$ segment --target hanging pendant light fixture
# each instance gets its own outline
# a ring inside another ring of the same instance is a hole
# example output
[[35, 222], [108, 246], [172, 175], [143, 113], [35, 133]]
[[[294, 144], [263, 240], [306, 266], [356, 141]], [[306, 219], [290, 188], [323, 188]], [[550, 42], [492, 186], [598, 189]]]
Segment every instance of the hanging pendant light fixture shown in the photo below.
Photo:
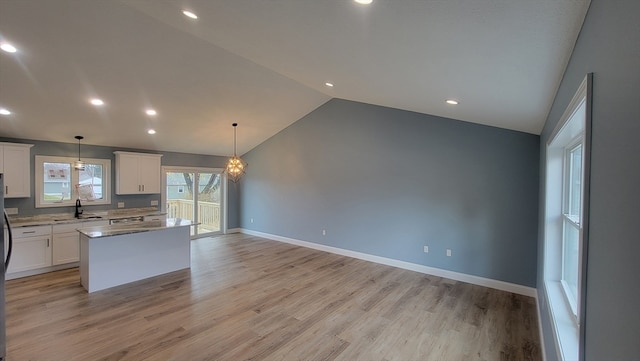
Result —
[[76, 138], [78, 141], [78, 160], [73, 162], [75, 163], [73, 165], [75, 170], [84, 171], [85, 169], [85, 162], [82, 161], [80, 157], [80, 141], [85, 137], [81, 136], [75, 136], [75, 140]]
[[248, 164], [241, 159], [241, 158], [237, 156], [236, 151], [236, 131], [237, 123], [233, 123], [232, 125], [234, 128], [234, 151], [233, 156], [228, 160], [225, 171], [227, 174], [229, 179], [235, 183], [239, 181], [244, 174]]

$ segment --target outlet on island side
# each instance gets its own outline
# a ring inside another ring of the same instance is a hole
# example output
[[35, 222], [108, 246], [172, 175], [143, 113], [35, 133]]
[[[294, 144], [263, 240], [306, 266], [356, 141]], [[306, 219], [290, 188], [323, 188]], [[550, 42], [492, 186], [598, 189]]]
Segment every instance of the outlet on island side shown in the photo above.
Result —
[[447, 249], [446, 251], [446, 255], [447, 257], [451, 257], [452, 256], [452, 252], [451, 249]]
[[324, 228], [322, 231], [322, 235], [325, 236], [326, 236], [326, 231]]
[[424, 253], [428, 253], [429, 252], [429, 248], [426, 244], [424, 247], [423, 245], [423, 251]]
[[250, 220], [250, 223], [254, 223], [254, 219], [252, 217]]

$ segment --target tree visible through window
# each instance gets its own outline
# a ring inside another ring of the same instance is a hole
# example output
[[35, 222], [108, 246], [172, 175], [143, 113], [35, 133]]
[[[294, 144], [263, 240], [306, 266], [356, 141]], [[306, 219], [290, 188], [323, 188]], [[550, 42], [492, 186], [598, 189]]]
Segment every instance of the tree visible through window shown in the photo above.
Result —
[[223, 218], [222, 205], [222, 176], [221, 171], [213, 169], [178, 167], [166, 167], [164, 171], [166, 186], [165, 207], [168, 217], [188, 219], [198, 223], [197, 227], [191, 227], [192, 236], [196, 237], [221, 231]]

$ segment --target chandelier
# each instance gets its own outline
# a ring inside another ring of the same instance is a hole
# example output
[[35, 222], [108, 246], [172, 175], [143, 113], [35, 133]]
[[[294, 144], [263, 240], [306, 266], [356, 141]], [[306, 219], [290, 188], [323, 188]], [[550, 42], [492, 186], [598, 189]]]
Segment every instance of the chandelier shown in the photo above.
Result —
[[238, 157], [236, 153], [236, 144], [237, 140], [236, 131], [237, 123], [233, 123], [232, 125], [234, 128], [234, 152], [232, 157], [228, 160], [225, 171], [229, 179], [235, 183], [239, 181], [244, 174], [248, 164]]

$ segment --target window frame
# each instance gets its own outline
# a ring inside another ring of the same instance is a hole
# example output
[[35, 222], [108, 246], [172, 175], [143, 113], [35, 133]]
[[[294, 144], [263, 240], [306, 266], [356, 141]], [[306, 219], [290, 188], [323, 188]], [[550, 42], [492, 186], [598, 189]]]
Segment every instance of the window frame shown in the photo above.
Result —
[[[162, 166], [162, 176], [161, 211], [164, 213], [168, 213], [167, 206], [168, 201], [167, 188], [167, 173], [183, 173], [185, 172], [198, 174], [198, 177], [194, 177], [194, 182], [196, 182], [200, 173], [206, 173], [219, 174], [221, 178], [220, 193], [220, 210], [221, 214], [220, 225], [220, 230], [216, 232], [202, 233], [197, 233], [197, 227], [195, 228], [196, 232], [195, 234], [191, 235], [191, 239], [194, 239], [222, 234], [227, 234], [228, 228], [228, 187], [227, 189], [228, 178], [223, 168], [194, 167], [186, 166]], [[195, 191], [194, 198], [194, 203], [198, 201], [198, 193]], [[194, 218], [198, 219], [197, 206], [194, 210]], [[182, 190], [186, 193], [186, 188]]]
[[[590, 174], [591, 150], [593, 73], [588, 73], [574, 95], [547, 141], [545, 159], [544, 207], [543, 264], [543, 297], [539, 306], [542, 313], [547, 303], [557, 354], [557, 360], [573, 359], [584, 360], [585, 340], [586, 335], [584, 325], [586, 314], [584, 304], [586, 296], [586, 273], [588, 258]], [[579, 226], [578, 273], [576, 303], [575, 308], [571, 306], [562, 281], [563, 246], [565, 214], [566, 209], [564, 195], [566, 188], [564, 173], [566, 173], [566, 149], [571, 147], [582, 136], [582, 162], [581, 207], [579, 219]]]
[[[78, 159], [73, 157], [35, 155], [35, 208], [47, 208], [75, 206], [76, 199], [78, 199], [77, 191], [74, 185], [79, 184], [79, 172], [73, 168], [73, 163]], [[65, 201], [49, 202], [44, 202], [44, 163], [62, 163], [69, 164], [71, 170], [70, 175], [70, 199]], [[85, 164], [95, 164], [103, 167], [102, 185], [101, 183], [103, 199], [94, 200], [82, 199], [82, 206], [101, 205], [106, 205], [111, 204], [111, 159], [82, 158]]]
[[[580, 255], [583, 247], [581, 234], [582, 212], [583, 204], [582, 200], [584, 191], [584, 130], [583, 130], [580, 135], [570, 142], [564, 147], [563, 166], [562, 217], [562, 236], [561, 234], [562, 250], [560, 280], [565, 298], [573, 314], [573, 321], [579, 326], [578, 309], [580, 304], [579, 300], [579, 296], [581, 292], [581, 277], [580, 266], [582, 262]], [[577, 275], [576, 290], [575, 295], [568, 282], [564, 279], [566, 262], [565, 253], [567, 240], [566, 237], [566, 226], [574, 227], [578, 234], [578, 246]], [[580, 197], [580, 211], [578, 215], [571, 214], [571, 210], [573, 190], [571, 183], [573, 179], [572, 158], [572, 152], [579, 147], [581, 148], [580, 187], [579, 193]]]

